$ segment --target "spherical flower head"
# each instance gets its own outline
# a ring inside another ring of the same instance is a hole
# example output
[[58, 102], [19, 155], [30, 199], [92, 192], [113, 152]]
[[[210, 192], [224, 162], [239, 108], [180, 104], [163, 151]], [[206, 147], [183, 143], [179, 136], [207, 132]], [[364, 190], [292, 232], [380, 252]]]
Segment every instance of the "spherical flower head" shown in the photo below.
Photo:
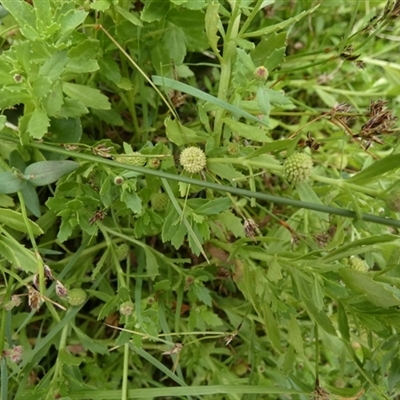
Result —
[[155, 211], [160, 212], [164, 211], [167, 207], [169, 202], [169, 198], [167, 194], [165, 193], [155, 193], [151, 198], [151, 205], [154, 210]]
[[119, 311], [121, 315], [128, 316], [132, 315], [134, 310], [134, 305], [131, 301], [127, 301], [123, 303], [122, 303], [119, 308]]
[[119, 155], [115, 157], [115, 161], [126, 164], [134, 166], [144, 166], [146, 162], [146, 157], [143, 157], [140, 152], [133, 152], [133, 153], [126, 155]]
[[228, 144], [227, 148], [227, 152], [231, 155], [236, 155], [238, 154], [240, 150], [240, 146], [239, 144], [235, 142], [232, 142]]
[[160, 167], [161, 163], [160, 159], [158, 158], [152, 158], [148, 161], [147, 165], [149, 168], [154, 169], [158, 169]]
[[369, 269], [368, 268], [364, 261], [358, 257], [354, 256], [355, 257], [351, 257], [349, 261], [350, 263], [351, 268], [357, 271], [364, 272], [365, 272]]
[[122, 185], [124, 182], [125, 181], [123, 177], [121, 176], [116, 176], [114, 179], [114, 184], [118, 186]]
[[313, 165], [311, 157], [304, 153], [296, 153], [285, 160], [283, 167], [283, 173], [288, 182], [292, 183], [296, 183], [304, 181], [309, 178], [311, 174], [313, 169]]
[[268, 79], [269, 73], [268, 69], [263, 66], [258, 66], [254, 71], [254, 77], [258, 80], [262, 81], [266, 81]]
[[75, 288], [68, 291], [68, 303], [73, 306], [79, 306], [83, 304], [86, 300], [87, 296], [86, 292], [83, 289], [79, 288]]
[[119, 261], [125, 260], [128, 256], [129, 252], [129, 246], [125, 243], [124, 243], [115, 248], [115, 253], [118, 260]]
[[180, 159], [180, 163], [185, 171], [192, 173], [198, 173], [202, 171], [206, 166], [207, 160], [204, 151], [197, 147], [192, 146], [185, 149], [181, 152]]

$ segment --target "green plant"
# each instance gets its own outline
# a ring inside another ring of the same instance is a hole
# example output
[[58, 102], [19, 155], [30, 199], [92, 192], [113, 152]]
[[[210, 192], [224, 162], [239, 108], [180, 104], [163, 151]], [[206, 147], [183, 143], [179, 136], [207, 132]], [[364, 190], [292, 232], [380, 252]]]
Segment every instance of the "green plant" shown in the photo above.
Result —
[[0, 344], [1, 398], [143, 398], [156, 397], [228, 399], [328, 397], [328, 393], [344, 398], [393, 398], [400, 393], [398, 342], [400, 293], [397, 189], [400, 160], [395, 119], [398, 112], [399, 66], [396, 41], [400, 13], [398, 1], [276, 2], [272, 0], [164, 0], [41, 1], [3, 0], [1, 4], [0, 105], [0, 272]]

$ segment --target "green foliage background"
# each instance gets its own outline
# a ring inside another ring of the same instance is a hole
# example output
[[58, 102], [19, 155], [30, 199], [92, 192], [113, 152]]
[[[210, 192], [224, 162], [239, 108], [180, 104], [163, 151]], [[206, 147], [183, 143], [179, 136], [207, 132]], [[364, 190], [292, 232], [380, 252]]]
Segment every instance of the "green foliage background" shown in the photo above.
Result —
[[[339, 398], [392, 399], [400, 395], [399, 318], [400, 295], [399, 204], [398, 173], [400, 166], [398, 136], [394, 121], [399, 111], [400, 67], [398, 50], [400, 3], [393, 1], [156, 0], [38, 1], [1, 0], [0, 115], [0, 339], [1, 399], [112, 399], [143, 398], [276, 399]], [[292, 184], [285, 179], [283, 161], [300, 151], [311, 156], [315, 166], [308, 180]], [[190, 174], [178, 163], [181, 150], [194, 145], [206, 151], [207, 167], [198, 174]], [[83, 288], [87, 295], [78, 306], [72, 296], [72, 288]], [[15, 346], [23, 346], [21, 360], [9, 357]], [[34, 299], [43, 304], [35, 310]]]

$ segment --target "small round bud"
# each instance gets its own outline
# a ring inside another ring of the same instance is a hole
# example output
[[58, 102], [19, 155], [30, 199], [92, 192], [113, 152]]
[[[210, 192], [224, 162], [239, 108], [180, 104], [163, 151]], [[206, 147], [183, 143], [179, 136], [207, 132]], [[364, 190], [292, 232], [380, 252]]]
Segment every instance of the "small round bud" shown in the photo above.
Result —
[[198, 173], [202, 171], [206, 166], [207, 160], [204, 151], [197, 147], [192, 146], [187, 148], [183, 150], [180, 156], [180, 163], [185, 171], [192, 173]]
[[126, 155], [119, 155], [115, 156], [114, 160], [118, 162], [134, 166], [144, 166], [146, 162], [146, 157], [143, 157], [140, 152], [133, 152], [132, 154]]
[[268, 69], [263, 66], [260, 66], [256, 68], [254, 72], [254, 77], [258, 80], [262, 81], [266, 81], [268, 79], [269, 73]]
[[283, 173], [288, 182], [292, 183], [296, 183], [301, 182], [309, 178], [312, 172], [313, 166], [311, 157], [304, 153], [296, 153], [285, 160], [283, 167]]
[[363, 260], [358, 257], [355, 256], [351, 257], [350, 260], [349, 260], [351, 268], [357, 271], [364, 272], [366, 272], [368, 269], [367, 265], [365, 264], [364, 260]]
[[234, 155], [234, 156], [238, 154], [240, 149], [240, 145], [239, 144], [235, 142], [230, 142], [227, 147], [227, 151], [230, 155]]
[[13, 77], [15, 83], [23, 83], [25, 79], [22, 75], [18, 74], [15, 74]]
[[119, 308], [119, 311], [121, 315], [128, 316], [132, 315], [134, 310], [134, 305], [131, 301], [127, 301], [123, 303], [122, 303]]
[[114, 179], [114, 184], [118, 186], [122, 185], [124, 182], [124, 178], [121, 176], [116, 176]]
[[163, 193], [155, 193], [151, 198], [151, 205], [154, 210], [155, 211], [159, 212], [164, 211], [167, 207], [169, 202], [169, 198], [167, 194]]
[[160, 159], [158, 158], [152, 158], [148, 161], [147, 165], [149, 168], [154, 169], [158, 169], [160, 167], [161, 163]]
[[116, 256], [119, 262], [125, 259], [126, 259], [129, 253], [129, 246], [125, 243], [124, 243], [120, 245], [115, 249]]
[[68, 291], [68, 303], [73, 306], [79, 306], [83, 304], [86, 300], [87, 296], [86, 292], [83, 289], [79, 288], [75, 288]]

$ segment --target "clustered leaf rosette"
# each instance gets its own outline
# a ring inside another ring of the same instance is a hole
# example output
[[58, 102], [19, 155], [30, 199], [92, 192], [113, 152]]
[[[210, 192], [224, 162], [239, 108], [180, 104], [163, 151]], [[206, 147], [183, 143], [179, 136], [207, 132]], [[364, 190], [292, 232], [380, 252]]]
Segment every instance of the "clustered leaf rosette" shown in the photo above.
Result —
[[283, 166], [283, 172], [284, 176], [289, 183], [297, 183], [302, 182], [308, 179], [312, 173], [313, 168], [313, 164], [312, 160], [310, 156], [304, 153], [296, 153], [287, 158]]
[[180, 155], [180, 163], [184, 170], [192, 174], [201, 172], [206, 166], [207, 161], [206, 156], [203, 150], [195, 146], [191, 146], [183, 150]]

